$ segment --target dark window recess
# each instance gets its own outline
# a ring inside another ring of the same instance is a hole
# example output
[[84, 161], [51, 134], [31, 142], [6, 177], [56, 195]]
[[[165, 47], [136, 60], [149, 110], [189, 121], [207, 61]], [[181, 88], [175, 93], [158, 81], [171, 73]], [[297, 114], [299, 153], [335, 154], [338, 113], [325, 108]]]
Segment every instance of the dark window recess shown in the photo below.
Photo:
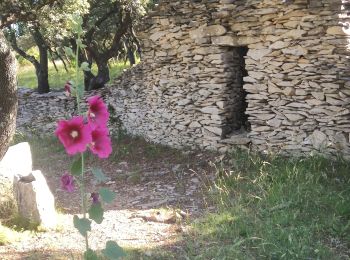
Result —
[[229, 98], [228, 111], [226, 114], [226, 126], [224, 132], [228, 135], [236, 134], [251, 130], [248, 120], [248, 117], [245, 113], [247, 106], [246, 98], [247, 92], [242, 88], [244, 83], [243, 78], [248, 75], [247, 71], [245, 67], [245, 57], [248, 51], [248, 48], [244, 46], [241, 47], [235, 47], [230, 49], [230, 53], [232, 53], [232, 60], [231, 57], [227, 60], [231, 67], [230, 69], [232, 77], [231, 79], [229, 93], [228, 92]]

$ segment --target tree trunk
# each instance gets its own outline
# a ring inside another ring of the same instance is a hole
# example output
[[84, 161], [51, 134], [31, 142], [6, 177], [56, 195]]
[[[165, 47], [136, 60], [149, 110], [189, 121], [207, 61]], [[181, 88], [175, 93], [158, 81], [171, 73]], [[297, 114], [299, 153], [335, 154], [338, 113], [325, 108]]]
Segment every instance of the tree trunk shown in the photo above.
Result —
[[90, 87], [90, 84], [92, 80], [95, 76], [94, 75], [91, 71], [84, 71], [84, 87], [85, 91], [88, 91]]
[[17, 97], [16, 66], [16, 62], [14, 56], [7, 45], [5, 38], [1, 30], [0, 31], [0, 160], [2, 159], [6, 152], [12, 137], [15, 132], [16, 121], [17, 107]]
[[128, 48], [127, 51], [127, 55], [131, 66], [135, 65], [136, 62], [134, 53], [132, 49], [133, 48]]
[[38, 84], [38, 91], [40, 94], [47, 93], [50, 91], [48, 79], [48, 68], [44, 68], [44, 67], [40, 65], [35, 67], [36, 71], [36, 73]]
[[40, 58], [39, 64], [35, 65], [37, 79], [38, 83], [38, 91], [40, 94], [44, 93], [48, 93], [50, 90], [48, 78], [48, 49], [44, 39], [43, 38], [39, 30], [37, 29], [36, 28], [32, 34], [37, 46], [38, 46]]
[[96, 61], [97, 67], [98, 67], [98, 71], [97, 75], [90, 80], [90, 82], [88, 90], [93, 90], [101, 88], [108, 82], [109, 82], [110, 78], [108, 65], [108, 61], [104, 61], [104, 60], [102, 61]]

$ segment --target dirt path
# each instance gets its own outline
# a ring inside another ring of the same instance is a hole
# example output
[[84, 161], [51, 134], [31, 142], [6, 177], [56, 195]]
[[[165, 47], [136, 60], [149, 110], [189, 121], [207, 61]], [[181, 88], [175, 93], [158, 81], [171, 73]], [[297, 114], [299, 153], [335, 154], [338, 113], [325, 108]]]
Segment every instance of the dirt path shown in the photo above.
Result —
[[[127, 138], [119, 142], [114, 156], [100, 165], [109, 179], [103, 186], [115, 191], [117, 195], [115, 201], [107, 207], [102, 225], [93, 224], [90, 239], [90, 244], [92, 249], [103, 249], [107, 240], [114, 240], [124, 248], [140, 248], [144, 250], [172, 245], [178, 235], [185, 231], [192, 220], [200, 215], [206, 207], [206, 202], [203, 195], [203, 183], [213, 178], [213, 170], [208, 163], [215, 160], [215, 154], [188, 153], [148, 144], [139, 139], [131, 139]], [[57, 151], [55, 141], [48, 141], [48, 149], [36, 149], [36, 142], [32, 144], [34, 159], [35, 169], [41, 169], [46, 176], [50, 187], [56, 198], [56, 205], [59, 211], [59, 227], [55, 230], [32, 233], [26, 232], [20, 240], [9, 245], [0, 247], [0, 259], [72, 259], [75, 254], [84, 250], [84, 242], [82, 237], [73, 226], [72, 221], [73, 214], [79, 214], [79, 205], [80, 201], [78, 192], [68, 194], [60, 189], [60, 177], [67, 167], [67, 157], [63, 151]], [[93, 192], [97, 188], [92, 179], [88, 179], [88, 191]], [[129, 152], [125, 154], [119, 153], [122, 148], [128, 147]], [[88, 164], [94, 164], [94, 159], [90, 158]]]

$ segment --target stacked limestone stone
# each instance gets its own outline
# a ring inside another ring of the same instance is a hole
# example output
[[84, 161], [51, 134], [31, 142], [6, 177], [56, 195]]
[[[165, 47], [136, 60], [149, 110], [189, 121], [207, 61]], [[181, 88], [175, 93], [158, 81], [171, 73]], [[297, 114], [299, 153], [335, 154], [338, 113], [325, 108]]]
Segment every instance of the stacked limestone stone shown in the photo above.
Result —
[[114, 82], [114, 91], [120, 100], [115, 103], [125, 127], [132, 133], [143, 135], [154, 141], [180, 146], [189, 145], [197, 145], [207, 148], [219, 148], [227, 147], [226, 143], [246, 143], [248, 139], [234, 136], [227, 140], [229, 133], [237, 134], [244, 124], [241, 111], [244, 107], [244, 94], [239, 83], [239, 46], [245, 46], [249, 49], [245, 57], [245, 68], [249, 75], [244, 77], [244, 90], [249, 94], [245, 97], [248, 104], [246, 111], [251, 130], [248, 134], [253, 145], [260, 150], [270, 149], [287, 151], [308, 152], [315, 149], [333, 152], [341, 151], [349, 154], [349, 134], [350, 130], [349, 107], [350, 84], [347, 77], [349, 72], [347, 54], [348, 35], [341, 25], [347, 21], [347, 16], [341, 13], [342, 1], [328, 0], [296, 0], [288, 5], [279, 0], [250, 0], [246, 1], [222, 0], [218, 1], [161, 1], [160, 5], [150, 17], [146, 27], [141, 34], [144, 47], [142, 62], [136, 70]]
[[[210, 37], [224, 34], [227, 30], [219, 25], [213, 25], [201, 30], [200, 26], [211, 23], [211, 15], [206, 13], [211, 5], [189, 1], [163, 1], [147, 22], [146, 27], [141, 34], [143, 45], [142, 64], [121, 78], [115, 81], [113, 92], [115, 93], [113, 97], [119, 99], [115, 106], [126, 129], [132, 133], [145, 136], [153, 141], [178, 146], [199, 146], [207, 148], [215, 148], [227, 146], [219, 143], [227, 133], [240, 129], [242, 120], [236, 111], [244, 101], [243, 94], [243, 89], [235, 86], [235, 67], [231, 66], [234, 62], [237, 54], [225, 48], [211, 44]], [[227, 125], [229, 120], [233, 121], [231, 125]]]
[[225, 1], [234, 3], [226, 5], [238, 11], [226, 16], [221, 13], [214, 23], [227, 24], [231, 29], [230, 35], [212, 39], [213, 43], [221, 45], [247, 45], [249, 49], [246, 59], [247, 68], [249, 76], [244, 78], [245, 82], [244, 88], [249, 93], [247, 96], [249, 121], [252, 126], [252, 130], [249, 134], [253, 142], [259, 149], [276, 148], [291, 151], [295, 150], [308, 152], [313, 148], [334, 151], [340, 150], [349, 153], [349, 112], [350, 92], [348, 80], [349, 69], [347, 55], [348, 34], [339, 24], [348, 22], [346, 15], [341, 18], [341, 1], [308, 1], [300, 0], [288, 5], [278, 4], [279, 1]]
[[41, 95], [33, 91], [34, 90], [20, 88], [18, 91], [18, 96], [19, 102], [17, 120], [17, 131], [22, 132], [27, 134], [31, 132], [41, 134], [53, 134], [55, 128], [56, 128], [58, 119], [62, 119], [69, 118], [74, 112], [74, 100], [65, 96], [63, 91]]

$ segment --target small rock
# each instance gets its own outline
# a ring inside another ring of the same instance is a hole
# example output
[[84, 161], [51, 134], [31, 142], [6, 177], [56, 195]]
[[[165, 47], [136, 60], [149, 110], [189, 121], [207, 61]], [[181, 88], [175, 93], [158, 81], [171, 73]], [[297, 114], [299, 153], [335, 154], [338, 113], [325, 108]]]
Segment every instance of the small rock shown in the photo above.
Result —
[[327, 146], [327, 142], [328, 140], [326, 134], [318, 130], [315, 130], [312, 134], [310, 138], [310, 140], [315, 149], [319, 150], [323, 149]]

